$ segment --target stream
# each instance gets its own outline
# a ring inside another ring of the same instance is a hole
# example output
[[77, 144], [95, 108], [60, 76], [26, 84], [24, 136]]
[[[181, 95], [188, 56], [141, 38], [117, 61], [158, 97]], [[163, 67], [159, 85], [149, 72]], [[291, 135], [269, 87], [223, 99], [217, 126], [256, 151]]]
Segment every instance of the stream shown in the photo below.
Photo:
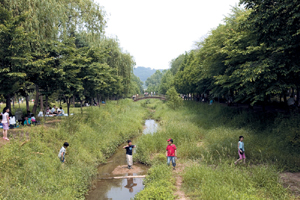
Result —
[[[129, 200], [135, 196], [139, 192], [144, 188], [143, 182], [143, 178], [138, 178], [116, 179], [108, 179], [108, 178], [120, 176], [129, 176], [144, 175], [147, 173], [148, 167], [142, 164], [134, 164], [133, 167], [132, 172], [126, 168], [126, 164], [125, 151], [122, 147], [127, 144], [123, 144], [117, 149], [115, 154], [110, 158], [108, 159], [106, 164], [99, 166], [98, 171], [97, 181], [94, 186], [92, 190], [91, 189], [86, 197], [87, 200]], [[145, 124], [143, 134], [151, 134], [157, 131], [158, 125], [155, 120], [149, 119], [145, 121]], [[132, 140], [134, 145], [139, 138]]]

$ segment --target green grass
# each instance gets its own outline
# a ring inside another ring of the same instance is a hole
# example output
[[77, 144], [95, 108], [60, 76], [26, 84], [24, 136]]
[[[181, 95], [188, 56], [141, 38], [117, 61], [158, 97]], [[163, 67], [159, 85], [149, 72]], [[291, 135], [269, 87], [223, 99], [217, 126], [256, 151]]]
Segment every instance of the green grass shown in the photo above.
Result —
[[[168, 138], [173, 138], [174, 143], [177, 147], [178, 157], [181, 160], [191, 160], [202, 165], [198, 170], [197, 167], [191, 168], [186, 172], [197, 170], [205, 174], [209, 177], [209, 172], [215, 181], [210, 183], [210, 179], [199, 183], [194, 183], [192, 178], [186, 175], [184, 181], [185, 188], [200, 187], [212, 187], [213, 184], [219, 185], [227, 175], [222, 175], [222, 170], [226, 170], [229, 180], [233, 180], [238, 177], [242, 182], [246, 182], [251, 179], [250, 183], [255, 185], [250, 185], [255, 192], [251, 193], [247, 189], [236, 193], [240, 198], [251, 199], [277, 198], [281, 199], [290, 198], [290, 193], [282, 187], [278, 180], [278, 172], [285, 171], [300, 171], [300, 161], [298, 157], [300, 151], [299, 140], [300, 116], [295, 116], [289, 117], [271, 114], [254, 113], [217, 104], [210, 106], [205, 104], [189, 101], [184, 102], [184, 106], [176, 110], [170, 109], [167, 105], [163, 104], [159, 101], [152, 101], [146, 105], [148, 108], [155, 107], [156, 111], [152, 117], [158, 120], [160, 125], [159, 131], [151, 135], [144, 135], [139, 139], [136, 157], [142, 162], [150, 165], [156, 162], [154, 158], [165, 153]], [[238, 158], [237, 149], [238, 139], [241, 134], [245, 137], [245, 151], [247, 159], [247, 165], [235, 168], [233, 162]], [[256, 184], [254, 179], [265, 178], [259, 170], [270, 171], [268, 174], [272, 180], [268, 185]], [[228, 192], [224, 192], [222, 197], [221, 193], [212, 195], [210, 199], [225, 199], [230, 196]], [[239, 187], [237, 182], [232, 182], [231, 186], [223, 190], [225, 191]], [[195, 193], [199, 199], [207, 199], [200, 196], [207, 193], [208, 189], [201, 193]], [[187, 190], [188, 195], [194, 195], [195, 191]], [[280, 194], [275, 193], [272, 191], [280, 191]], [[231, 169], [234, 173], [227, 173]], [[243, 197], [242, 193], [246, 193]]]
[[251, 199], [255, 200], [274, 199], [288, 199], [292, 198], [288, 194], [287, 189], [284, 189], [279, 183], [278, 173], [274, 168], [265, 166], [239, 167], [236, 168], [227, 164], [221, 164], [214, 168], [204, 165], [196, 164], [187, 168], [183, 177], [184, 179], [184, 188], [191, 198], [192, 199], [196, 199], [215, 200], [219, 199], [226, 200], [246, 200]]
[[[22, 138], [12, 139], [10, 143], [0, 148], [0, 199], [12, 199], [14, 200], [23, 199], [83, 199], [93, 178], [97, 172], [97, 166], [101, 163], [105, 162], [106, 158], [113, 154], [117, 147], [128, 139], [136, 136], [141, 132], [143, 120], [146, 114], [146, 110], [139, 105], [127, 100], [122, 100], [117, 106], [116, 102], [109, 102], [106, 106], [102, 106], [101, 109], [94, 107], [87, 108], [84, 115], [75, 115], [71, 117], [66, 117], [61, 123], [56, 125], [56, 128], [45, 128], [44, 126], [30, 127], [26, 129], [29, 133], [30, 141], [22, 145]], [[65, 141], [69, 142], [71, 146], [67, 149], [66, 162], [63, 166], [57, 157], [60, 148]]]
[[173, 192], [175, 189], [174, 185], [175, 181], [175, 179], [176, 178], [172, 177], [172, 173], [171, 168], [163, 164], [157, 164], [152, 167], [148, 172], [148, 176], [145, 178], [144, 182], [145, 188], [135, 196], [134, 200], [171, 200], [175, 199], [175, 195], [174, 197]]

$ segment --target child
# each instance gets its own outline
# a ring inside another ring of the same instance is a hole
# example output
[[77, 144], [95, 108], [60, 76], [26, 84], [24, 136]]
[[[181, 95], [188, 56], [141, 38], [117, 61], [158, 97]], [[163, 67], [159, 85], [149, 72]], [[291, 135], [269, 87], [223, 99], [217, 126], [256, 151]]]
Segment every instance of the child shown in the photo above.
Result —
[[132, 152], [133, 148], [137, 147], [134, 145], [133, 146], [131, 140], [126, 141], [128, 142], [128, 145], [123, 147], [123, 149], [126, 149], [126, 157], [127, 161], [128, 169], [131, 169], [133, 164]]
[[235, 163], [235, 165], [240, 161], [243, 159], [244, 159], [244, 165], [245, 163], [245, 159], [246, 161], [244, 146], [244, 141], [243, 143], [244, 138], [243, 136], [239, 136], [238, 149], [239, 158]]
[[34, 115], [35, 114], [31, 114], [31, 120], [32, 124], [36, 124], [37, 122], [36, 123], [36, 119]]
[[65, 157], [66, 149], [69, 145], [66, 141], [63, 145], [63, 146], [60, 150], [58, 156], [61, 162], [64, 163], [65, 161]]
[[7, 137], [7, 132], [9, 128], [9, 108], [7, 107], [6, 106], [3, 110], [2, 118], [3, 130], [3, 139], [9, 141], [9, 139]]
[[175, 170], [176, 163], [175, 160], [176, 156], [177, 158], [177, 153], [176, 149], [177, 149], [175, 145], [173, 143], [173, 138], [172, 140], [171, 138], [167, 140], [168, 144], [167, 148], [166, 149], [166, 154], [168, 167], [170, 165], [170, 161], [172, 160], [173, 170]]

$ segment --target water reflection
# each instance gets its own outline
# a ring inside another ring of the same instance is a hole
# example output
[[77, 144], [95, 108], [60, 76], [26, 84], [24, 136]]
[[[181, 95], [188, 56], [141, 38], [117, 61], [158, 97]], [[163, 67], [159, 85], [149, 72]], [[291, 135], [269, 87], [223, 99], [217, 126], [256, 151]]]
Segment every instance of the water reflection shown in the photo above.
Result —
[[[95, 189], [90, 191], [86, 198], [88, 200], [105, 200], [109, 199], [114, 200], [129, 200], [133, 198], [140, 191], [144, 188], [143, 182], [143, 178], [129, 178], [127, 179], [121, 179], [99, 180], [95, 185]], [[105, 178], [116, 176], [129, 176], [142, 175], [146, 174], [148, 167], [144, 165], [140, 164], [134, 164], [134, 166], [137, 166], [143, 170], [139, 173], [129, 173], [117, 175], [112, 174], [113, 170], [117, 167], [121, 165], [126, 165], [125, 152], [121, 145], [113, 156], [109, 160], [108, 158], [107, 164], [103, 165], [98, 168], [98, 179]], [[158, 125], [154, 120], [150, 119], [145, 121], [145, 128], [143, 132], [145, 134], [152, 134], [157, 131]], [[136, 140], [133, 140], [133, 144], [136, 144]]]
[[143, 132], [145, 134], [152, 134], [156, 132], [157, 132], [158, 126], [158, 124], [154, 121], [156, 120], [149, 119], [145, 121], [145, 128]]

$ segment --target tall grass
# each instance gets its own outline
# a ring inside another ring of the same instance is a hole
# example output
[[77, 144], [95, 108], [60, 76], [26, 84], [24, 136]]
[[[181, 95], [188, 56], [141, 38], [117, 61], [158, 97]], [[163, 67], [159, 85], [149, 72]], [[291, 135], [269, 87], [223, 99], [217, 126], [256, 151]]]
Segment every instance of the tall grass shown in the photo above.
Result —
[[172, 191], [176, 190], [174, 186], [175, 180], [173, 176], [172, 178], [172, 174], [171, 169], [166, 166], [162, 164], [158, 164], [154, 166], [148, 171], [148, 176], [145, 178], [144, 182], [145, 188], [135, 196], [135, 200], [166, 200], [171, 200], [175, 199], [175, 196], [174, 196]]
[[[0, 199], [84, 199], [84, 196], [93, 177], [97, 172], [97, 166], [105, 161], [107, 157], [114, 153], [116, 147], [130, 138], [137, 136], [142, 129], [142, 123], [147, 111], [139, 105], [126, 100], [117, 102], [110, 102], [101, 108], [93, 107], [86, 109], [84, 115], [76, 115], [66, 118], [54, 128], [47, 128], [43, 126], [25, 128], [29, 133], [30, 141], [23, 143], [19, 138], [10, 140], [10, 143], [0, 149]], [[67, 150], [66, 163], [62, 165], [57, 156], [59, 150], [65, 141], [69, 142], [70, 146]]]
[[184, 176], [184, 189], [192, 199], [219, 200], [217, 199], [228, 200], [234, 200], [238, 199], [243, 200], [254, 199], [252, 200], [275, 199], [291, 199], [291, 198], [286, 189], [279, 184], [280, 181], [277, 173], [275, 169], [271, 167], [261, 166], [253, 166], [248, 168], [242, 167], [235, 168], [227, 164], [221, 164], [214, 168], [204, 165], [196, 164], [187, 168], [186, 168]]
[[[240, 198], [259, 199], [267, 197], [274, 198], [277, 196], [284, 199], [290, 195], [281, 185], [278, 181], [278, 172], [286, 170], [291, 171], [300, 171], [300, 160], [298, 155], [300, 151], [299, 144], [300, 117], [296, 115], [291, 117], [282, 116], [278, 114], [256, 113], [246, 111], [217, 104], [210, 106], [205, 104], [188, 101], [184, 102], [184, 106], [176, 110], [172, 110], [160, 102], [152, 100], [147, 106], [150, 107], [155, 105], [156, 111], [152, 116], [159, 121], [160, 127], [158, 132], [151, 135], [144, 135], [139, 139], [136, 157], [141, 161], [147, 164], [151, 164], [155, 163], [157, 157], [161, 157], [165, 152], [167, 138], [172, 138], [177, 147], [178, 157], [181, 160], [190, 159], [205, 166], [198, 168], [189, 168], [187, 173], [194, 170], [199, 171], [204, 174], [211, 173], [211, 178], [215, 179], [214, 183], [205, 179], [203, 182], [195, 184], [192, 182], [197, 178], [189, 178], [188, 174], [185, 177], [185, 188], [202, 186], [208, 187], [215, 183], [220, 185], [225, 175], [221, 176], [222, 169], [226, 173], [231, 170], [235, 173], [229, 173], [230, 181], [238, 177], [245, 183], [250, 179], [258, 178], [262, 179], [266, 178], [260, 170], [269, 171], [268, 174], [272, 180], [268, 185], [257, 184], [253, 189], [260, 194], [252, 196], [250, 192], [243, 189], [240, 193], [236, 193]], [[233, 163], [238, 157], [237, 151], [238, 139], [241, 134], [245, 137], [245, 151], [248, 165], [254, 167], [242, 168], [235, 168]], [[225, 199], [230, 197], [229, 193], [224, 192], [222, 196], [212, 196], [212, 199]], [[270, 190], [280, 191], [280, 194], [270, 192]], [[231, 186], [239, 188], [234, 181]], [[195, 191], [188, 190], [191, 196]], [[228, 186], [224, 191], [231, 190]], [[245, 174], [245, 176], [240, 176], [235, 174]], [[233, 187], [231, 191], [236, 191]], [[252, 180], [251, 184], [256, 182]], [[247, 194], [241, 196], [244, 192]]]

